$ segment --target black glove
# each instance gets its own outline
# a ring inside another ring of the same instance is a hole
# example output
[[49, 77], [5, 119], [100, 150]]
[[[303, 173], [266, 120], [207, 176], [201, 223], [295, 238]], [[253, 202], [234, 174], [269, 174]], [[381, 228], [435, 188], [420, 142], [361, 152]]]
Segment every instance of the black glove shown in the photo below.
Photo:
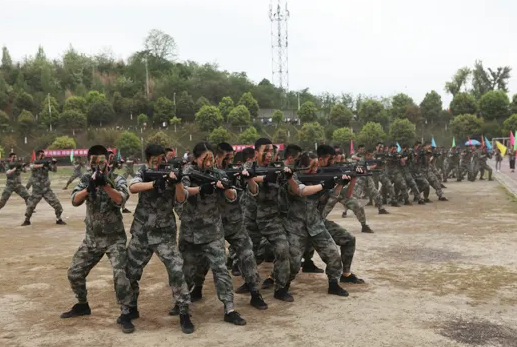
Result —
[[326, 180], [322, 183], [322, 185], [324, 190], [330, 190], [334, 188], [336, 184], [336, 183], [334, 178], [330, 178]]
[[95, 175], [95, 185], [101, 187], [105, 186], [107, 183], [105, 175], [97, 173]]
[[214, 193], [215, 189], [215, 185], [211, 184], [204, 184], [200, 186], [200, 193], [201, 197], [204, 197], [206, 195], [210, 195]]
[[165, 190], [166, 180], [162, 178], [153, 181], [153, 188], [158, 191], [161, 192]]
[[88, 181], [87, 192], [90, 193], [95, 193], [96, 189], [96, 186], [94, 181], [92, 177], [90, 177]]
[[250, 170], [246, 170], [247, 174], [244, 174], [244, 172], [241, 172], [241, 176], [245, 179], [250, 179], [254, 177], [256, 177], [255, 173]]
[[271, 171], [263, 178], [263, 182], [266, 183], [276, 183], [278, 178], [278, 175], [277, 171]]
[[169, 176], [167, 176], [167, 183], [171, 185], [175, 184], [180, 183], [183, 177], [181, 170], [179, 170], [176, 174], [175, 172], [176, 179], [173, 179]]
[[287, 180], [288, 180], [293, 177], [293, 173], [290, 169], [286, 171], [283, 171], [284, 178]]

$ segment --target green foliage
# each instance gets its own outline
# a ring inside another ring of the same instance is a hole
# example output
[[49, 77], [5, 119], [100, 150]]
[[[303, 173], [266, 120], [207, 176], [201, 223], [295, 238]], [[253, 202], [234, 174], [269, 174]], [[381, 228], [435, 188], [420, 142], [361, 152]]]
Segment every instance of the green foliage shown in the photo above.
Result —
[[318, 117], [317, 114], [318, 109], [314, 103], [310, 101], [308, 101], [303, 103], [297, 113], [302, 123], [311, 123], [316, 121]]
[[272, 118], [272, 122], [276, 124], [277, 128], [284, 120], [284, 114], [283, 112], [279, 110], [275, 110], [272, 115], [271, 118]]
[[252, 126], [248, 128], [239, 136], [239, 140], [240, 144], [254, 144], [256, 140], [260, 138], [260, 136], [255, 127]]
[[86, 114], [87, 110], [87, 103], [85, 98], [84, 97], [76, 96], [72, 96], [67, 99], [66, 100], [63, 109], [63, 111], [67, 111], [72, 110], [80, 112], [84, 114]]
[[3, 46], [2, 49], [2, 58], [0, 67], [4, 70], [8, 70], [12, 68], [13, 66], [12, 60], [9, 52], [7, 48], [8, 47]]
[[504, 132], [504, 136], [508, 136], [508, 134], [511, 130], [513, 132], [517, 131], [517, 114], [513, 114], [513, 115], [509, 117], [504, 121], [503, 126]]
[[138, 126], [143, 127], [144, 127], [144, 124], [148, 124], [148, 120], [149, 122], [148, 116], [144, 114], [139, 114], [137, 118], [137, 122]]
[[475, 115], [471, 114], [465, 114], [463, 115], [459, 115], [454, 118], [451, 123], [450, 126], [452, 132], [457, 139], [466, 139], [469, 137], [480, 134], [483, 123], [483, 119], [479, 118]]
[[55, 139], [53, 143], [49, 146], [49, 149], [75, 149], [76, 147], [76, 143], [74, 139], [67, 136], [60, 136]]
[[391, 123], [389, 131], [389, 135], [392, 140], [397, 142], [406, 144], [411, 146], [416, 137], [416, 132], [415, 125], [407, 119], [397, 119]]
[[136, 155], [141, 152], [141, 141], [135, 133], [128, 131], [123, 131], [120, 135], [116, 141], [116, 145], [118, 150], [126, 156]]
[[406, 106], [405, 111], [403, 118], [407, 119], [411, 122], [416, 124], [422, 120], [422, 116], [420, 107], [416, 105], [412, 104], [414, 105], [410, 105]]
[[107, 100], [105, 94], [98, 92], [100, 91], [93, 90], [91, 91], [89, 91], [86, 97], [86, 100], [88, 107], [95, 103], [96, 103]]
[[195, 120], [198, 127], [203, 131], [209, 131], [218, 127], [223, 123], [223, 118], [218, 108], [214, 106], [207, 106], [205, 105], [197, 112]]
[[159, 131], [154, 134], [148, 137], [147, 139], [147, 143], [150, 144], [156, 144], [161, 145], [167, 148], [170, 144], [170, 139], [168, 135], [162, 131]]
[[209, 142], [216, 145], [222, 142], [228, 142], [231, 138], [230, 134], [227, 130], [222, 127], [217, 127], [219, 128], [216, 128], [210, 133], [209, 138]]
[[224, 121], [228, 121], [228, 117], [232, 110], [233, 110], [235, 106], [233, 101], [231, 97], [223, 97], [219, 103], [218, 107], [220, 112], [223, 117]]
[[177, 117], [173, 117], [173, 118], [169, 120], [169, 123], [172, 125], [176, 126], [180, 124], [181, 124], [182, 120], [181, 119]]
[[176, 106], [177, 107], [176, 111], [177, 115], [178, 116], [183, 119], [193, 119], [195, 112], [195, 107], [196, 107], [192, 97], [187, 91], [183, 91], [180, 96]]
[[249, 111], [244, 105], [240, 105], [236, 107], [229, 113], [228, 120], [233, 126], [245, 126], [251, 123], [251, 116]]
[[0, 147], [0, 158], [5, 158], [6, 154], [4, 149], [1, 145]]
[[76, 130], [85, 129], [87, 124], [87, 120], [86, 116], [82, 113], [78, 111], [72, 109], [64, 111], [60, 116], [59, 121], [60, 128], [61, 127], [68, 130]]
[[474, 69], [472, 71], [472, 93], [477, 100], [478, 100], [489, 91], [493, 91], [497, 89], [504, 92], [508, 92], [507, 85], [510, 78], [511, 67], [508, 66], [504, 67], [498, 67], [495, 71], [489, 68], [486, 70], [484, 69], [482, 61], [476, 61]]
[[508, 97], [506, 93], [502, 91], [498, 90], [496, 91], [490, 91], [483, 95], [479, 101], [479, 109], [483, 118], [489, 120], [499, 119], [503, 119], [509, 116], [509, 110], [510, 102]]
[[324, 126], [325, 138], [327, 140], [332, 140], [334, 131], [340, 128], [332, 124], [331, 124], [329, 125]]
[[[34, 101], [32, 96], [26, 92], [22, 91], [18, 94], [17, 94], [14, 100], [14, 104], [18, 110], [25, 110], [32, 111], [34, 108]], [[14, 114], [15, 117], [18, 114]]]
[[432, 90], [432, 91], [426, 94], [420, 105], [421, 114], [423, 118], [429, 121], [434, 121], [436, 122], [440, 120], [440, 113], [443, 107], [441, 97], [436, 91]]
[[95, 125], [99, 124], [101, 126], [104, 124], [110, 123], [114, 117], [114, 111], [111, 104], [105, 99], [96, 99], [88, 104], [88, 109], [87, 116], [88, 124]]
[[18, 126], [20, 130], [23, 134], [29, 134], [34, 127], [35, 125], [35, 119], [31, 112], [26, 110], [22, 110], [22, 111], [18, 117]]
[[503, 135], [503, 136], [506, 134], [502, 134], [502, 130], [501, 126], [499, 122], [495, 120], [490, 121], [484, 122], [481, 128], [480, 132], [481, 134], [489, 139]]
[[353, 114], [352, 111], [342, 104], [332, 105], [329, 115], [329, 120], [331, 124], [340, 127], [349, 127], [351, 122], [353, 118]]
[[122, 97], [121, 93], [119, 92], [115, 92], [113, 96], [113, 108], [115, 113], [121, 116], [127, 116], [131, 114], [132, 113], [133, 101], [132, 99]]
[[367, 147], [374, 147], [377, 142], [386, 140], [386, 135], [382, 128], [381, 124], [373, 122], [369, 122], [364, 125], [359, 133], [356, 137], [358, 143], [363, 145]]
[[120, 133], [116, 130], [114, 129], [107, 128], [103, 129], [99, 129], [95, 134], [95, 139], [96, 139], [98, 143], [102, 143], [103, 145], [107, 147], [111, 147], [115, 146]]
[[517, 112], [517, 94], [514, 94], [512, 98], [512, 101], [510, 106], [510, 110], [511, 114], [516, 114]]
[[390, 111], [391, 117], [395, 119], [404, 117], [406, 111], [406, 107], [414, 104], [413, 99], [407, 95], [403, 93], [399, 93], [392, 98]]
[[389, 117], [387, 112], [384, 106], [380, 101], [369, 99], [362, 102], [359, 107], [358, 114], [359, 120], [364, 124], [372, 122], [383, 124], [387, 123]]
[[273, 137], [274, 142], [277, 143], [287, 143], [289, 138], [288, 137], [288, 130], [283, 128], [279, 128], [275, 133]]
[[49, 98], [45, 98], [43, 103], [42, 108], [39, 114], [39, 119], [40, 123], [41, 123], [47, 127], [52, 124], [53, 127], [56, 128], [58, 124], [58, 120], [61, 114], [58, 111], [58, 103], [55, 98], [51, 97], [50, 100], [50, 113], [49, 110]]
[[475, 98], [471, 94], [465, 93], [457, 93], [454, 97], [450, 104], [450, 110], [453, 116], [468, 114], [477, 114], [477, 104]]
[[332, 139], [336, 144], [343, 144], [348, 143], [354, 139], [355, 135], [351, 129], [347, 127], [342, 128], [337, 129], [333, 132]]
[[310, 123], [305, 123], [299, 133], [300, 141], [307, 143], [321, 143], [325, 140], [325, 136], [324, 129], [320, 124], [316, 122]]
[[195, 109], [196, 113], [200, 111], [203, 106], [211, 106], [210, 101], [206, 98], [203, 96], [202, 96], [198, 98], [195, 104]]
[[0, 143], [4, 148], [8, 150], [16, 148], [17, 144], [17, 137], [14, 135], [10, 135], [4, 136], [4, 135], [0, 137]]
[[472, 72], [468, 67], [464, 67], [459, 69], [458, 70], [450, 82], [446, 82], [445, 87], [445, 91], [453, 95], [453, 97], [461, 91], [461, 88], [465, 86]]
[[10, 119], [7, 113], [1, 110], [0, 111], [0, 130], [5, 130], [9, 127]]
[[174, 110], [174, 106], [173, 102], [169, 99], [165, 97], [159, 97], [154, 106], [153, 123], [156, 125], [161, 125], [163, 122], [168, 123], [170, 119], [172, 119], [175, 115]]
[[56, 133], [52, 133], [48, 132], [50, 133], [45, 133], [42, 135], [36, 138], [35, 142], [33, 144], [34, 148], [49, 148], [50, 145], [54, 142], [57, 137], [55, 134]]
[[257, 101], [250, 92], [247, 92], [242, 95], [238, 103], [238, 105], [242, 105], [246, 107], [250, 113], [251, 117], [254, 119], [258, 116], [259, 106], [258, 102]]

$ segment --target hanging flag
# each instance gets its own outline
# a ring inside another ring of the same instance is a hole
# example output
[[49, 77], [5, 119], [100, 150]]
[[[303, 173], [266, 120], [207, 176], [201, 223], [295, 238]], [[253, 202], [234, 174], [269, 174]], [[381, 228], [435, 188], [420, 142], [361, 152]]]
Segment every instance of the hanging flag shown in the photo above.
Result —
[[436, 145], [436, 143], [434, 137], [432, 137], [431, 146], [434, 148], [438, 147]]
[[468, 137], [468, 143], [470, 147], [472, 144], [470, 137]]
[[118, 151], [117, 149], [117, 155], [116, 160], [119, 162], [121, 159], [121, 151]]
[[515, 139], [514, 135], [512, 131], [510, 131], [510, 146], [514, 146], [515, 144]]
[[452, 142], [452, 147], [456, 147], [455, 138], [454, 136]]
[[33, 163], [36, 157], [35, 151], [33, 149], [32, 155], [30, 161], [32, 163]]
[[515, 141], [515, 138], [517, 138], [517, 130], [515, 131], [514, 140], [514, 151], [517, 151], [517, 141]]
[[401, 152], [401, 148], [398, 142], [396, 143], [397, 147], [397, 152]]
[[485, 137], [485, 142], [486, 146], [489, 151], [492, 150], [492, 146], [489, 140]]
[[484, 147], [485, 147], [484, 135], [483, 137], [482, 135], [481, 140], [481, 146]]
[[74, 151], [72, 148], [70, 155], [70, 162], [73, 163], [74, 155]]
[[507, 147], [503, 145], [503, 144], [498, 141], [496, 141], [497, 148], [498, 148], [501, 153], [502, 156], [504, 157], [506, 153], [507, 149]]
[[351, 140], [350, 145], [350, 155], [354, 154], [354, 151], [353, 140]]

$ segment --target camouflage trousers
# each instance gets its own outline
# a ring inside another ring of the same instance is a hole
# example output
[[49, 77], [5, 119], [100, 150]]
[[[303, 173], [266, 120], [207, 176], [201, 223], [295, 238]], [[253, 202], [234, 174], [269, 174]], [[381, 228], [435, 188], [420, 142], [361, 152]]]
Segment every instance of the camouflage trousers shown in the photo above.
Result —
[[180, 314], [188, 313], [188, 306], [190, 303], [190, 296], [183, 270], [184, 265], [182, 256], [176, 246], [175, 237], [157, 244], [149, 245], [146, 234], [141, 235], [134, 232], [127, 248], [128, 259], [127, 268], [127, 273], [133, 293], [131, 303], [133, 307], [137, 306], [139, 294], [139, 282], [142, 276], [144, 268], [155, 253], [165, 266], [168, 276], [169, 285], [171, 288], [173, 296], [180, 309]]
[[485, 170], [488, 171], [488, 179], [492, 179], [492, 175], [493, 171], [491, 167], [485, 162], [480, 162], [479, 164], [480, 178], [483, 178], [485, 171]]
[[[325, 220], [325, 227], [337, 246], [339, 246], [341, 253], [342, 273], [350, 273], [353, 259], [355, 253], [356, 243], [356, 238], [352, 234], [342, 227], [333, 221]], [[312, 259], [314, 252], [314, 247], [310, 244], [309, 244], [302, 258], [306, 260]]]
[[434, 173], [429, 167], [428, 169], [424, 171], [424, 175], [427, 180], [432, 188], [435, 189], [436, 193], [438, 197], [442, 197], [443, 193], [441, 188], [441, 184], [440, 182]]
[[419, 171], [413, 171], [412, 175], [419, 189], [419, 191], [423, 192], [423, 196], [426, 200], [427, 199], [429, 198], [430, 190], [430, 186], [428, 181], [424, 175]]
[[225, 263], [225, 242], [224, 238], [220, 238], [209, 243], [201, 244], [196, 244], [180, 239], [179, 244], [179, 248], [184, 260], [183, 267], [183, 271], [188, 288], [192, 288], [197, 285], [202, 285], [205, 276], [200, 276], [198, 270], [200, 262], [206, 260], [213, 274], [215, 284], [218, 298], [224, 305], [227, 312], [234, 309], [233, 298], [233, 286], [231, 278]]
[[366, 223], [366, 217], [364, 208], [361, 204], [357, 199], [353, 197], [349, 197], [349, 198], [340, 199], [339, 201], [343, 204], [345, 208], [345, 212], [348, 210], [352, 210], [354, 213], [356, 217], [361, 224], [361, 225], [365, 225]]
[[411, 190], [412, 193], [415, 199], [420, 199], [420, 190], [409, 168], [405, 167], [402, 171], [402, 174], [405, 180], [407, 185]]
[[384, 172], [382, 172], [378, 177], [382, 187], [381, 191], [383, 199], [387, 201], [389, 196], [392, 203], [397, 201], [393, 184], [388, 175]]
[[43, 199], [52, 207], [54, 208], [55, 212], [56, 218], [60, 218], [63, 211], [62, 205], [60, 203], [57, 197], [54, 193], [50, 187], [41, 188], [37, 186], [33, 186], [32, 193], [27, 201], [27, 206], [25, 216], [30, 219], [38, 203]]
[[454, 162], [451, 160], [447, 160], [445, 161], [444, 162], [444, 171], [443, 175], [444, 181], [448, 181], [447, 180], [451, 174], [452, 173], [453, 173], [458, 177], [459, 162]]
[[264, 256], [259, 254], [259, 249], [263, 236], [271, 244], [275, 259], [274, 258], [273, 275], [276, 289], [284, 288], [287, 284], [290, 274], [290, 263], [289, 244], [286, 232], [283, 225], [282, 220], [279, 215], [276, 215], [271, 218], [257, 221], [252, 219], [246, 212], [245, 215], [245, 220], [246, 230], [253, 244], [253, 253], [255, 254], [257, 266], [265, 260]]
[[430, 168], [433, 173], [434, 173], [440, 184], [440, 187], [442, 184], [442, 174], [440, 170], [437, 167], [438, 164], [436, 163], [432, 163], [431, 165], [430, 163]]
[[135, 177], [134, 171], [133, 168], [130, 168], [126, 167], [126, 169], [123, 175], [123, 177], [127, 180], [129, 176], [134, 177]]
[[394, 185], [395, 195], [395, 200], [398, 200], [399, 196], [403, 201], [408, 201], [409, 199], [408, 189], [406, 183], [406, 181], [402, 173], [397, 168], [397, 170], [390, 171], [389, 176]]
[[120, 238], [106, 247], [100, 247], [92, 245], [88, 245], [84, 240], [72, 258], [72, 262], [68, 270], [68, 279], [79, 303], [88, 303], [87, 299], [86, 278], [91, 270], [101, 259], [106, 254], [113, 268], [113, 276], [115, 292], [118, 303], [122, 306], [122, 310], [128, 312], [128, 308], [131, 307], [132, 295], [133, 294], [130, 283], [126, 273], [127, 260], [126, 243], [126, 236]]
[[12, 194], [17, 193], [21, 198], [25, 200], [26, 204], [29, 197], [29, 193], [27, 191], [24, 186], [19, 183], [15, 183], [15, 184], [8, 182], [3, 192], [2, 193], [0, 200], [0, 209], [4, 207]]
[[381, 195], [377, 189], [374, 180], [369, 176], [365, 176], [367, 177], [362, 177], [357, 180], [354, 192], [354, 196], [357, 189], [358, 195], [362, 194], [358, 192], [364, 193], [370, 201], [374, 201], [377, 208], [381, 209], [383, 205], [382, 199]]
[[28, 180], [27, 185], [26, 183], [26, 188], [27, 190], [31, 188], [33, 184], [33, 179], [32, 175], [31, 175]]
[[461, 159], [460, 162], [458, 169], [458, 174], [457, 181], [459, 181], [463, 180], [465, 176], [468, 172], [469, 170], [470, 160], [467, 160]]
[[75, 179], [80, 178], [81, 178], [82, 174], [79, 172], [80, 173], [74, 172], [73, 173], [67, 182], [65, 186], [65, 189], [68, 188], [68, 187]]

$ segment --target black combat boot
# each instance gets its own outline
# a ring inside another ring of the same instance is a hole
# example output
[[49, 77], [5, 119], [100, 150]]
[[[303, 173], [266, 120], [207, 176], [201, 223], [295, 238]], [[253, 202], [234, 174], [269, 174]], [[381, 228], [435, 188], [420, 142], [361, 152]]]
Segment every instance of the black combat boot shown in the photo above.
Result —
[[202, 298], [202, 286], [195, 286], [191, 293], [191, 302], [195, 302], [201, 300]]
[[373, 202], [371, 200], [364, 206], [373, 206]]
[[263, 299], [261, 295], [258, 291], [253, 291], [252, 290], [251, 295], [250, 305], [260, 310], [265, 310], [269, 307], [268, 306]]
[[125, 333], [131, 333], [135, 331], [134, 326], [131, 321], [130, 314], [122, 314], [118, 317], [117, 322], [117, 323], [121, 325], [122, 331]]
[[349, 295], [349, 294], [345, 289], [341, 288], [336, 280], [331, 280], [330, 282], [329, 280], [328, 294], [346, 297], [350, 296]]
[[[131, 320], [137, 319], [141, 316], [139, 316], [139, 312], [137, 308], [138, 307], [131, 307], [130, 306], [128, 315]], [[121, 319], [122, 315], [118, 317], [117, 322], [119, 324], [121, 324]]]
[[312, 260], [305, 260], [302, 264], [302, 272], [307, 273], [324, 273], [324, 270], [317, 267]]
[[59, 225], [66, 225], [66, 223], [60, 218], [56, 220], [56, 224]]
[[176, 303], [173, 308], [169, 311], [169, 315], [174, 316], [176, 316], [180, 314], [180, 309], [178, 304]]
[[89, 315], [91, 314], [91, 310], [88, 303], [78, 303], [73, 306], [71, 310], [61, 314], [61, 318], [71, 318], [80, 316]]
[[340, 280], [340, 282], [345, 283], [359, 284], [363, 284], [366, 282], [362, 279], [358, 278], [355, 274], [352, 273], [348, 276], [341, 275]]
[[247, 283], [245, 283], [239, 287], [235, 290], [235, 293], [240, 294], [245, 294], [250, 292], [250, 291], [249, 287]]
[[227, 313], [225, 313], [224, 317], [224, 321], [227, 322], [231, 323], [235, 325], [242, 325], [240, 326], [246, 325], [246, 321], [242, 318], [238, 312], [234, 311]]
[[421, 205], [425, 205], [425, 203], [424, 199], [419, 198], [421, 199], [418, 200], [418, 204]]
[[239, 277], [241, 276], [241, 272], [240, 270], [237, 262], [235, 262], [232, 267], [232, 268], [231, 272], [233, 276]]
[[122, 211], [122, 213], [131, 213], [131, 211], [126, 208], [125, 207]]
[[180, 317], [180, 324], [182, 332], [186, 334], [190, 334], [194, 332], [194, 326], [192, 322], [191, 321], [190, 316], [187, 312], [187, 314], [181, 314]]
[[342, 214], [342, 218], [346, 218], [347, 216], [347, 211], [344, 211]]
[[363, 227], [362, 228], [361, 232], [366, 233], [374, 233], [372, 229], [366, 224], [365, 224], [361, 226]]
[[389, 214], [389, 213], [386, 209], [382, 208], [380, 208], [378, 213], [382, 215], [383, 214]]
[[274, 279], [270, 277], [269, 277], [265, 280], [264, 281], [262, 285], [262, 289], [267, 289], [271, 288], [274, 284]]
[[448, 201], [448, 199], [446, 197], [442, 196], [440, 198], [439, 196], [439, 201]]
[[392, 201], [390, 205], [393, 207], [400, 207], [400, 206], [397, 201]]
[[410, 206], [413, 204], [408, 200], [407, 199], [404, 203], [405, 206]]
[[23, 222], [21, 226], [26, 226], [31, 225], [30, 219], [28, 218], [26, 218], [24, 222]]
[[294, 300], [293, 296], [292, 295], [288, 293], [286, 288], [281, 288], [277, 290], [276, 290], [274, 294], [274, 297], [277, 299], [287, 302], [293, 302]]

